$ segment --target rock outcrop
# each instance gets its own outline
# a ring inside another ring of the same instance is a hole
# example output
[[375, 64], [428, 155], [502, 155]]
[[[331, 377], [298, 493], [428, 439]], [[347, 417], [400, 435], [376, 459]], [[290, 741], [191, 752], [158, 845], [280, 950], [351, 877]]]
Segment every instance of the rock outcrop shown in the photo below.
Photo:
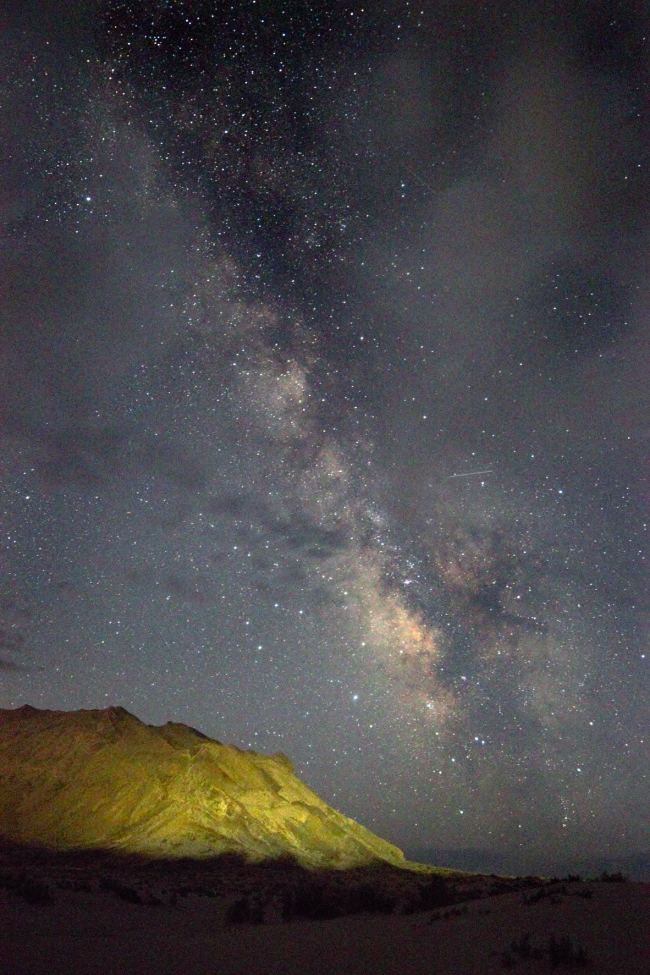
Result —
[[25, 706], [16, 710], [0, 710], [0, 839], [55, 849], [101, 849], [134, 853], [159, 858], [205, 858], [234, 850], [255, 861], [290, 853], [305, 866], [347, 867], [378, 860], [405, 867], [402, 851], [330, 807], [294, 775], [290, 761], [282, 754], [267, 756], [222, 744], [187, 726], [171, 722], [159, 727], [145, 724], [121, 707], [70, 712], [47, 711]]

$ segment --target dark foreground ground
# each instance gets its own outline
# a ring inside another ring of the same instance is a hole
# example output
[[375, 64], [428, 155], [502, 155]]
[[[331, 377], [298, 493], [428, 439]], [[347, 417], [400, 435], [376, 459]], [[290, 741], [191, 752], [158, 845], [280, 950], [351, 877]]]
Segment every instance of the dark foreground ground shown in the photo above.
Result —
[[286, 861], [256, 868], [232, 858], [213, 864], [153, 864], [102, 857], [25, 857], [14, 852], [0, 856], [0, 975], [385, 975], [475, 975], [512, 970], [518, 973], [577, 971], [623, 975], [650, 975], [650, 885], [609, 879], [592, 882], [454, 874], [416, 874], [385, 867], [314, 874]]

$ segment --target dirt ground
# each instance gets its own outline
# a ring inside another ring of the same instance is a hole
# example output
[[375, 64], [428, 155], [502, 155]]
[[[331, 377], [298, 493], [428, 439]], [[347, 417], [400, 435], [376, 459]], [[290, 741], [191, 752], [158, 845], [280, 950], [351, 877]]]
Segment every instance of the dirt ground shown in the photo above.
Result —
[[0, 972], [4, 975], [426, 975], [485, 975], [510, 969], [518, 973], [582, 970], [613, 975], [650, 975], [650, 885], [632, 882], [568, 883], [508, 893], [406, 916], [365, 914], [323, 921], [297, 920], [282, 923], [268, 910], [263, 924], [225, 924], [227, 900], [189, 894], [172, 903], [129, 903], [110, 890], [57, 890], [53, 902], [33, 890], [30, 898], [7, 889], [0, 891]]

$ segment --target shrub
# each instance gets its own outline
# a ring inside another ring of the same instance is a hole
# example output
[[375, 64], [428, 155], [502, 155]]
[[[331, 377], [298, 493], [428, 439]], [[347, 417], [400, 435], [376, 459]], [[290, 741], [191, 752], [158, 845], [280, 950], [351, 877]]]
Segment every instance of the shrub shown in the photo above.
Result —
[[523, 959], [527, 959], [531, 957], [532, 949], [530, 942], [530, 933], [526, 932], [520, 939], [518, 943], [513, 940], [511, 944], [511, 952], [518, 955]]
[[102, 887], [113, 892], [120, 899], [133, 904], [142, 904], [143, 900], [139, 893], [133, 888], [128, 886], [114, 878], [106, 877], [102, 879]]
[[445, 906], [453, 902], [448, 885], [442, 876], [434, 875], [429, 881], [420, 888], [418, 909], [423, 911], [440, 907]]
[[542, 960], [547, 957], [551, 967], [556, 968], [560, 966], [575, 967], [583, 967], [591, 964], [583, 947], [579, 945], [574, 947], [569, 937], [565, 936], [558, 941], [553, 935], [549, 937], [546, 948], [531, 944], [530, 933], [525, 933], [518, 941], [513, 940], [508, 948], [503, 950], [501, 956], [501, 967], [506, 968], [514, 967], [519, 961], [534, 960]]
[[259, 924], [263, 922], [263, 907], [260, 899], [256, 897], [242, 897], [229, 906], [226, 912], [225, 919], [226, 924], [239, 924], [246, 923]]
[[31, 879], [23, 879], [14, 888], [14, 892], [25, 900], [29, 905], [49, 905], [55, 903], [55, 899], [49, 888]]
[[579, 945], [574, 948], [570, 938], [566, 935], [558, 941], [552, 935], [548, 941], [547, 951], [552, 968], [562, 965], [583, 967], [590, 963], [583, 947]]

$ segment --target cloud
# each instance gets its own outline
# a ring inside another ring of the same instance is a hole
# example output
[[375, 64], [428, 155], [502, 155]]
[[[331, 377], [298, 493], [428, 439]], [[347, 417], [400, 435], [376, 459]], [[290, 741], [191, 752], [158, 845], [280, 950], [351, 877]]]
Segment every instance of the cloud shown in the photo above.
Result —
[[307, 515], [303, 513], [298, 513], [289, 519], [271, 518], [266, 519], [264, 523], [268, 531], [283, 541], [288, 548], [294, 551], [299, 552], [305, 557], [312, 559], [326, 559], [344, 550], [349, 547], [350, 540], [344, 531], [338, 528], [325, 528], [317, 524]]
[[350, 547], [351, 541], [348, 533], [341, 527], [324, 527], [305, 511], [298, 510], [282, 516], [275, 514], [268, 505], [251, 495], [230, 493], [213, 499], [209, 502], [209, 510], [215, 514], [230, 517], [236, 520], [247, 520], [253, 535], [258, 536], [260, 527], [265, 534], [275, 541], [281, 543], [292, 552], [311, 559], [326, 559]]
[[0, 624], [0, 649], [12, 652], [20, 652], [24, 649], [25, 641], [25, 637], [20, 631], [10, 630]]
[[56, 431], [43, 433], [40, 441], [41, 455], [38, 470], [44, 483], [53, 486], [64, 484], [84, 488], [97, 488], [105, 485], [115, 477], [117, 472], [122, 469], [124, 450], [128, 437], [126, 430], [115, 426], [94, 427], [79, 423], [68, 425]]
[[0, 673], [27, 673], [34, 669], [43, 669], [41, 668], [29, 668], [4, 658], [0, 658]]
[[207, 482], [207, 473], [203, 466], [181, 446], [177, 444], [150, 439], [138, 452], [137, 456], [143, 460], [145, 466], [149, 468], [155, 473], [165, 478], [169, 483], [183, 492], [193, 494], [202, 490]]
[[[25, 651], [26, 638], [24, 634], [18, 630], [6, 626], [0, 625], [0, 651], [6, 652], [12, 654], [21, 654]], [[0, 673], [28, 673], [43, 670], [44, 668], [21, 664], [7, 657], [0, 657]]]
[[46, 428], [14, 410], [7, 410], [2, 417], [0, 435], [11, 437], [30, 445], [34, 451], [35, 467], [42, 482], [49, 487], [69, 486], [84, 490], [98, 490], [124, 479], [126, 475], [139, 473], [161, 477], [171, 487], [184, 494], [195, 495], [206, 486], [208, 476], [204, 466], [181, 445], [158, 438], [120, 421], [102, 425], [81, 419]]

